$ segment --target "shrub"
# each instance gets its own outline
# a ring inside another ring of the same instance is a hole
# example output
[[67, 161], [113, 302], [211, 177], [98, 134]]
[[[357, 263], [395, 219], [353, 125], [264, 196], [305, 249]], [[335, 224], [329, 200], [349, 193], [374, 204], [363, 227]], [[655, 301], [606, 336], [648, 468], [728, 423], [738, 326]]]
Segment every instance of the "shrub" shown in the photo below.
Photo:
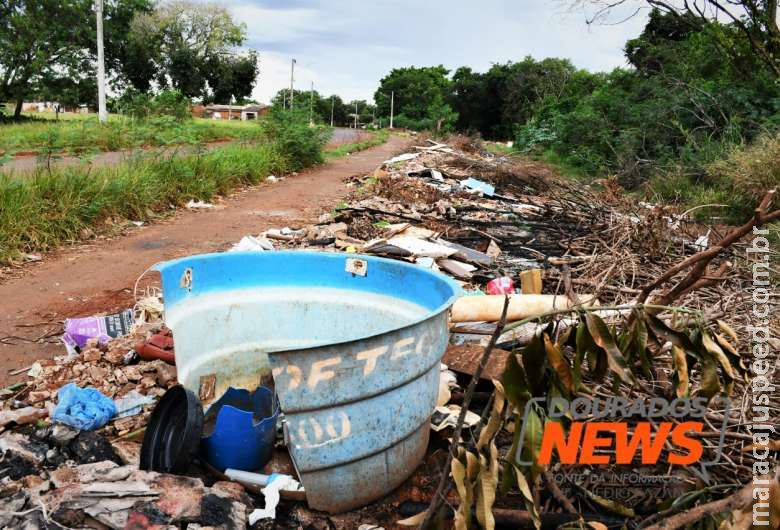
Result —
[[190, 110], [190, 100], [180, 92], [176, 90], [165, 90], [154, 96], [143, 93], [131, 93], [125, 96], [125, 101], [121, 106], [126, 114], [137, 119], [144, 119], [156, 116], [170, 116], [177, 120], [182, 121], [191, 117]]
[[298, 109], [287, 109], [273, 108], [270, 114], [260, 121], [261, 132], [268, 141], [275, 143], [286, 160], [288, 168], [293, 171], [323, 162], [323, 148], [331, 134], [330, 129], [320, 126], [310, 126], [308, 119], [308, 112]]
[[548, 148], [556, 139], [556, 133], [547, 123], [541, 122], [535, 118], [531, 118], [527, 123], [521, 126], [517, 125], [515, 128], [515, 134], [514, 147], [519, 151], [523, 153], [528, 153], [536, 151], [540, 148]]
[[713, 178], [729, 180], [731, 187], [753, 203], [750, 208], [754, 207], [767, 191], [780, 185], [780, 131], [773, 134], [766, 134], [760, 137], [753, 144], [746, 146], [733, 146], [725, 159], [709, 164], [706, 168], [707, 174]]
[[733, 145], [728, 148], [713, 146], [713, 159], [720, 153], [725, 153], [724, 158], [705, 164], [703, 171], [692, 171], [686, 165], [684, 161], [654, 176], [646, 186], [647, 194], [667, 201], [679, 203], [688, 206], [710, 204], [722, 204], [728, 207], [707, 208], [696, 210], [697, 217], [724, 216], [732, 223], [742, 222], [751, 215], [753, 210], [767, 191], [780, 185], [780, 132], [762, 135], [754, 143], [747, 145]]

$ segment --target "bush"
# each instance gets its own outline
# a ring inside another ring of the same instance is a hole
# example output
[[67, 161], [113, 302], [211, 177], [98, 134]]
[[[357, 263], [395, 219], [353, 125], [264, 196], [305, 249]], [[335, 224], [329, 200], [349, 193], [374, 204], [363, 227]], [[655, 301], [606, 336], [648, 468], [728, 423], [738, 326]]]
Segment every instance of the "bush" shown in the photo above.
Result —
[[647, 195], [687, 206], [710, 204], [726, 205], [727, 208], [719, 207], [699, 209], [696, 213], [697, 217], [704, 219], [710, 216], [726, 217], [729, 222], [740, 223], [750, 216], [760, 200], [768, 190], [780, 185], [780, 133], [764, 134], [752, 144], [740, 145], [712, 147], [713, 159], [724, 153], [723, 159], [707, 163], [702, 171], [691, 171], [686, 165], [684, 160], [677, 165], [662, 172], [652, 178], [646, 185]]
[[177, 120], [182, 121], [191, 118], [190, 107], [191, 101], [180, 92], [176, 90], [165, 90], [154, 96], [144, 93], [129, 93], [122, 97], [125, 101], [119, 105], [127, 115], [137, 119], [144, 119], [157, 116], [170, 116]]
[[531, 118], [525, 125], [515, 127], [515, 134], [514, 147], [519, 151], [523, 153], [529, 153], [537, 151], [541, 148], [547, 148], [555, 141], [557, 137], [555, 132], [547, 123], [541, 122], [535, 118]]
[[729, 189], [736, 190], [751, 202], [745, 206], [752, 209], [768, 190], [780, 185], [780, 133], [766, 134], [758, 138], [756, 142], [748, 146], [733, 146], [724, 160], [709, 164], [706, 168], [707, 174], [714, 179], [725, 179], [731, 184]]
[[324, 162], [323, 149], [331, 135], [330, 129], [322, 126], [309, 126], [308, 111], [297, 109], [291, 110], [276, 108], [272, 108], [271, 113], [260, 121], [262, 135], [270, 142], [274, 142], [286, 160], [288, 168], [293, 171]]

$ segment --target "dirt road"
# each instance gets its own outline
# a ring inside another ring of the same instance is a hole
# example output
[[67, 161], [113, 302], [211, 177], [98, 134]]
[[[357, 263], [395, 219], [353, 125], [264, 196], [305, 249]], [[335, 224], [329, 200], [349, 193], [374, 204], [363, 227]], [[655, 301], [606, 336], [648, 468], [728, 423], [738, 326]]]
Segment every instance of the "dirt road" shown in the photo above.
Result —
[[322, 212], [329, 211], [349, 192], [342, 179], [351, 175], [369, 172], [404, 146], [403, 139], [392, 136], [386, 144], [336, 160], [325, 165], [275, 183], [266, 183], [238, 193], [224, 201], [223, 208], [212, 210], [180, 211], [167, 220], [135, 229], [126, 235], [46, 255], [43, 261], [32, 264], [22, 277], [0, 284], [0, 385], [17, 380], [8, 371], [29, 365], [37, 359], [63, 354], [64, 348], [58, 340], [63, 319], [131, 307], [133, 300], [131, 290], [135, 281], [148, 267], [157, 262], [187, 255], [226, 249], [246, 234], [256, 234], [268, 228], [315, 222]]
[[[139, 155], [152, 157], [157, 155], [184, 149], [195, 149], [185, 146], [172, 146], [168, 147], [104, 152], [96, 154], [90, 160], [91, 165], [96, 167], [116, 165], [133, 157]], [[35, 155], [29, 155], [20, 156], [8, 161], [0, 166], [0, 173], [22, 173], [29, 172], [45, 162]], [[346, 128], [334, 128], [332, 136], [328, 143], [327, 147], [331, 148], [348, 143], [355, 143], [368, 138], [371, 134], [365, 131]], [[75, 165], [85, 162], [81, 158], [73, 156], [58, 156], [51, 161], [54, 166], [68, 166]], [[231, 140], [211, 142], [204, 147], [210, 150], [233, 142]]]

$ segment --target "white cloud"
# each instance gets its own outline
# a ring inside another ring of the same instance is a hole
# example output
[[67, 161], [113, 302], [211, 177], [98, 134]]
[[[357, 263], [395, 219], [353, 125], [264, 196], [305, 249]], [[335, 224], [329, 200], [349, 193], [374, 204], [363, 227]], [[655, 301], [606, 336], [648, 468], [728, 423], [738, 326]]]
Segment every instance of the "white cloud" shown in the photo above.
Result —
[[583, 13], [565, 12], [566, 4], [558, 1], [528, 0], [521, 2], [509, 0], [429, 0], [423, 3], [410, 0], [375, 0], [370, 2], [355, 0], [228, 0], [227, 4], [237, 19], [247, 24], [248, 46], [259, 51], [261, 58], [261, 75], [254, 97], [267, 102], [279, 90], [289, 85], [290, 59], [296, 57], [296, 88], [307, 89], [313, 81], [317, 90], [324, 94], [336, 93], [346, 99], [371, 99], [380, 79], [395, 67], [443, 64], [452, 69], [462, 65], [483, 71], [495, 62], [518, 61], [528, 54], [538, 59], [546, 57], [568, 57], [578, 66], [592, 70], [606, 70], [626, 64], [622, 50], [626, 40], [640, 34], [646, 15], [642, 13], [622, 24], [587, 26]]

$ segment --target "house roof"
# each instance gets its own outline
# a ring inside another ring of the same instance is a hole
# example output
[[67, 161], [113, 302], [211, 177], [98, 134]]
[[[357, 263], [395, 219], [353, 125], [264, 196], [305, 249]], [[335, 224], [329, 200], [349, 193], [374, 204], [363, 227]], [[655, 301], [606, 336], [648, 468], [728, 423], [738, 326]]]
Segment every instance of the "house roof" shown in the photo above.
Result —
[[230, 111], [237, 112], [258, 112], [264, 108], [265, 108], [265, 105], [255, 104], [250, 104], [242, 106], [234, 105], [230, 105], [212, 104], [205, 107], [205, 111], [218, 112], [226, 112]]

